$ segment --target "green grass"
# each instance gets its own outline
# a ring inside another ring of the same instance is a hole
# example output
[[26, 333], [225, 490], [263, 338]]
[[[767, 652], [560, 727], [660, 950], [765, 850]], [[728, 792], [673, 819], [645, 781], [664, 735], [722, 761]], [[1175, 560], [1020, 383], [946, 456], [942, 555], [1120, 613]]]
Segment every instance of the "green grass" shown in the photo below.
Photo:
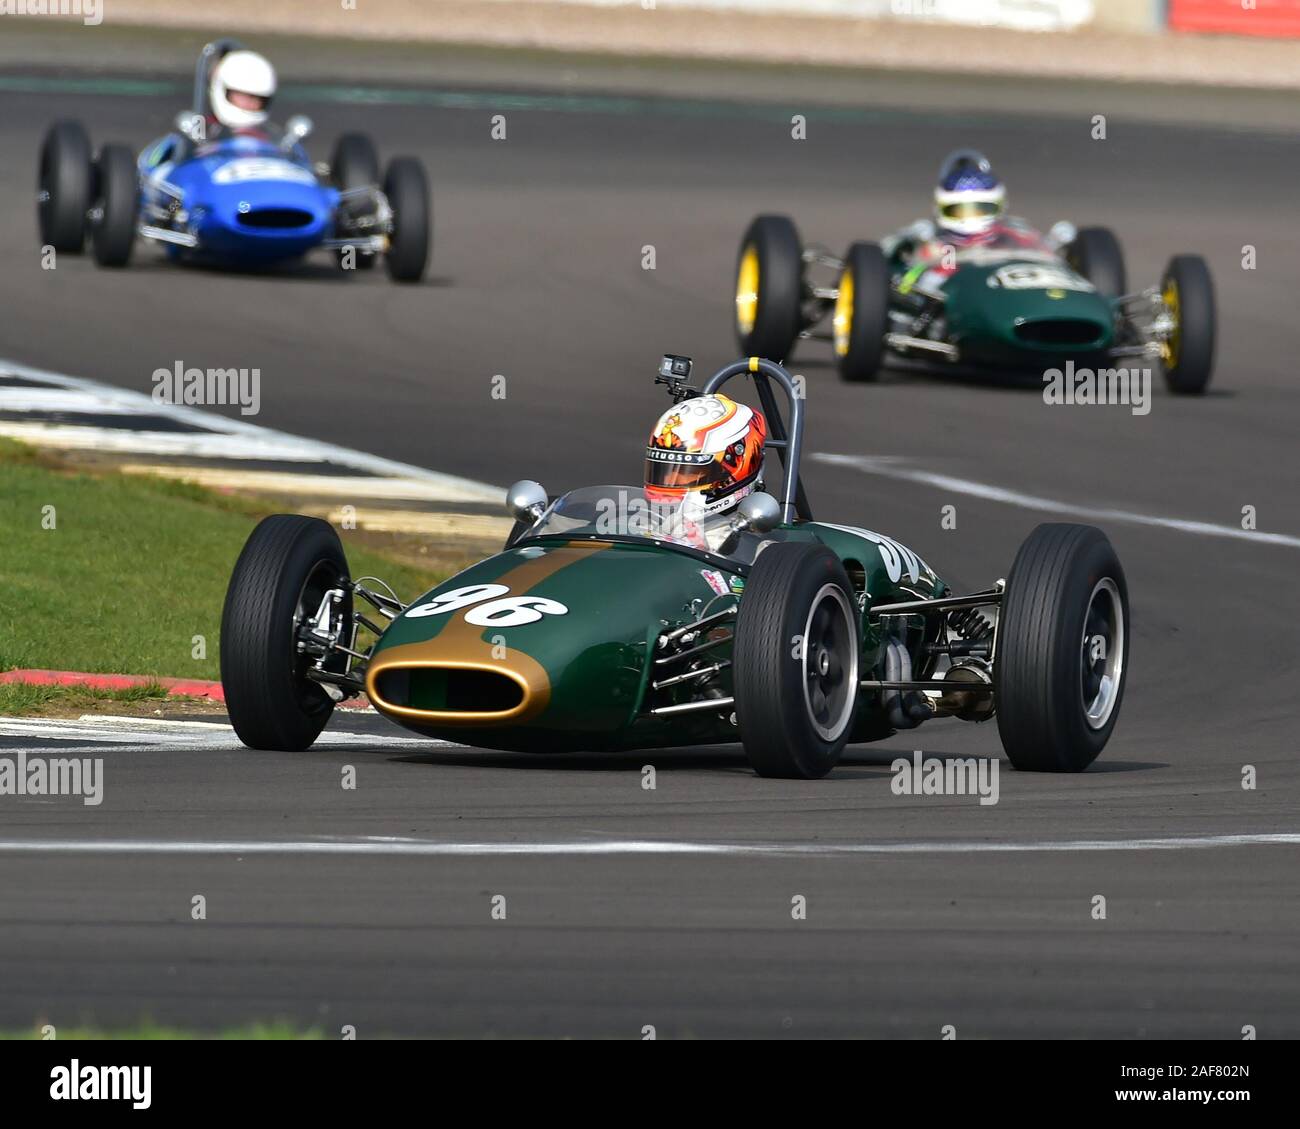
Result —
[[[57, 1027], [54, 1033], [58, 1041], [86, 1040], [165, 1040], [169, 1041], [182, 1040], [319, 1040], [325, 1037], [318, 1028], [303, 1029], [285, 1021], [257, 1022], [226, 1029], [213, 1033], [202, 1033], [164, 1026], [146, 1020], [120, 1029], [105, 1029], [91, 1026]], [[15, 1031], [0, 1031], [0, 1040], [40, 1040], [44, 1038], [43, 1024], [37, 1024], [31, 1030]]]
[[[49, 711], [65, 714], [71, 711], [94, 712], [111, 705], [119, 708], [123, 705], [138, 706], [145, 703], [191, 703], [201, 699], [170, 696], [164, 687], [155, 683], [122, 689], [97, 689], [83, 686], [37, 685], [22, 683], [0, 683], [0, 716], [17, 716], [43, 713]], [[214, 703], [213, 710], [220, 708]]]
[[[61, 471], [21, 444], [0, 441], [0, 669], [37, 668], [211, 679], [218, 678], [218, 633], [224, 593], [235, 560], [255, 521], [256, 502], [214, 494], [189, 484], [112, 473], [91, 475]], [[438, 576], [349, 543], [343, 536], [354, 575], [375, 574], [387, 579], [400, 593], [423, 593]], [[193, 658], [195, 635], [206, 639], [206, 657]], [[42, 527], [47, 505], [53, 507], [54, 528]]]

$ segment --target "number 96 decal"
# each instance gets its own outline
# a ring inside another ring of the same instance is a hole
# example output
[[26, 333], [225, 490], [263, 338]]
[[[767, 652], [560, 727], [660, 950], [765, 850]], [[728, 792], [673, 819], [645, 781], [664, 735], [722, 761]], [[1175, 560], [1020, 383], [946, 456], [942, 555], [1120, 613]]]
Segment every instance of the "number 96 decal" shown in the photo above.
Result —
[[453, 612], [463, 608], [469, 608], [464, 617], [465, 621], [473, 626], [492, 627], [513, 627], [539, 621], [545, 615], [565, 615], [569, 609], [557, 601], [542, 597], [532, 596], [507, 597], [509, 587], [501, 584], [485, 583], [466, 586], [442, 593], [432, 600], [407, 609], [405, 615], [410, 618], [419, 618]]

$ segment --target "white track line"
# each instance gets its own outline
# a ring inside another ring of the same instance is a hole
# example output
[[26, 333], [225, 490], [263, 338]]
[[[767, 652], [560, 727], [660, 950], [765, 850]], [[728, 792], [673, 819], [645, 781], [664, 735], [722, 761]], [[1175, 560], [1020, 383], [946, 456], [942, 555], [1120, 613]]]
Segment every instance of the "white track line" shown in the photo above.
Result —
[[[75, 722], [48, 719], [0, 718], [0, 738], [70, 742], [124, 752], [163, 748], [211, 751], [244, 749], [230, 725], [223, 723], [96, 715], [83, 715]], [[377, 752], [392, 747], [414, 750], [464, 746], [435, 739], [391, 733], [362, 733], [339, 729], [328, 729], [317, 738], [312, 748], [354, 746]], [[57, 753], [57, 747], [9, 747], [0, 745], [0, 757], [20, 752], [42, 756]]]
[[1238, 834], [1106, 840], [1078, 840], [1013, 842], [953, 841], [837, 844], [726, 843], [636, 840], [528, 842], [453, 842], [380, 837], [286, 841], [260, 840], [220, 840], [0, 839], [0, 854], [52, 854], [75, 853], [138, 855], [342, 855], [467, 857], [677, 855], [749, 857], [795, 856], [824, 858], [871, 855], [1008, 853], [1063, 853], [1202, 849], [1230, 846], [1300, 846], [1300, 833]]
[[1034, 511], [1069, 515], [1100, 521], [1122, 522], [1175, 530], [1180, 532], [1300, 548], [1300, 536], [1243, 529], [1237, 526], [1165, 517], [1115, 509], [1084, 506], [1036, 496], [957, 477], [909, 468], [891, 459], [828, 453], [815, 453], [810, 456], [813, 460], [831, 465], [850, 467], [867, 474], [928, 485], [951, 493], [976, 497]]
[[[117, 429], [55, 425], [48, 428], [36, 423], [0, 423], [0, 433], [40, 444], [42, 434], [51, 445], [73, 446], [80, 438], [88, 446], [153, 454], [186, 454], [335, 463], [376, 474], [417, 480], [440, 490], [440, 499], [500, 503], [504, 488], [391, 460], [328, 443], [308, 439], [189, 406], [158, 403], [147, 393], [122, 389], [106, 383], [43, 370], [0, 358], [0, 372], [52, 384], [57, 388], [83, 394], [85, 411], [149, 414], [168, 418], [205, 429], [210, 434], [146, 432], [123, 432]], [[29, 393], [32, 404], [51, 390], [33, 389], [6, 389], [6, 408], [13, 410]]]
[[140, 406], [127, 404], [116, 398], [110, 398], [89, 391], [65, 388], [9, 387], [0, 385], [0, 410], [20, 412], [91, 412], [108, 415], [135, 414], [142, 410]]
[[110, 726], [115, 729], [140, 729], [148, 731], [162, 731], [166, 730], [185, 732], [193, 730], [221, 731], [227, 733], [232, 732], [229, 723], [105, 714], [83, 714], [78, 717], [78, 722], [90, 725]]

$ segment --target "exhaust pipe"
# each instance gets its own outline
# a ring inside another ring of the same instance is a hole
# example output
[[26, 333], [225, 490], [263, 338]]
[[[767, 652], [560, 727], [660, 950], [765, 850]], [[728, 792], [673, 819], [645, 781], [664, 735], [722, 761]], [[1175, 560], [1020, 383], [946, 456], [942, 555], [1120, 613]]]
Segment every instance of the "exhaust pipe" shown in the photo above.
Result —
[[[898, 730], [915, 728], [923, 721], [935, 715], [928, 698], [919, 691], [902, 691], [894, 689], [884, 691], [883, 702], [891, 726]], [[912, 667], [910, 654], [904, 645], [896, 639], [890, 639], [887, 644], [885, 658], [885, 682], [903, 682], [912, 681]]]

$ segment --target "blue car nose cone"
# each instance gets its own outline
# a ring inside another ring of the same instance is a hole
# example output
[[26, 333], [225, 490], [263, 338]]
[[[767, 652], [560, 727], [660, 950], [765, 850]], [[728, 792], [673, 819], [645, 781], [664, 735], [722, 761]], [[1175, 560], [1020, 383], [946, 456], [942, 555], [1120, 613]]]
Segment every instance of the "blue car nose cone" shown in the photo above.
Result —
[[311, 168], [288, 158], [272, 146], [257, 151], [237, 150], [217, 153], [198, 162], [207, 176], [197, 177], [187, 186], [193, 203], [194, 225], [203, 254], [236, 262], [261, 263], [300, 257], [331, 236], [337, 191], [318, 182]]

